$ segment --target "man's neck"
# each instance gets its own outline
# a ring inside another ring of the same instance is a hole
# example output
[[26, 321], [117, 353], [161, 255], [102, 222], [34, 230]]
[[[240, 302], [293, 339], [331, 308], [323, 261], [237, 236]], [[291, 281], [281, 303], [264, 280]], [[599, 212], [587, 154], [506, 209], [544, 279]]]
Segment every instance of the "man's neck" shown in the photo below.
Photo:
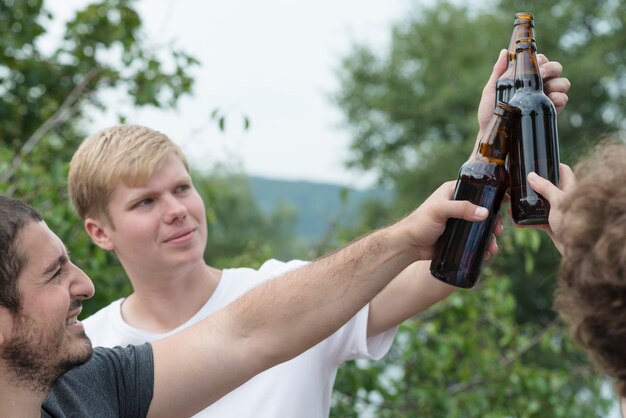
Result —
[[221, 271], [203, 263], [194, 268], [176, 275], [172, 274], [167, 276], [145, 278], [140, 280], [136, 277], [131, 279], [135, 291], [124, 302], [121, 308], [124, 321], [135, 328], [154, 333], [163, 333], [173, 330], [187, 321], [209, 300], [218, 284], [221, 277]]
[[[41, 407], [46, 395], [45, 393], [35, 392], [30, 391], [24, 388], [17, 387], [15, 383], [0, 378], [0, 417], [10, 417], [39, 418], [41, 415]], [[4, 369], [0, 368], [0, 369], [4, 374]]]

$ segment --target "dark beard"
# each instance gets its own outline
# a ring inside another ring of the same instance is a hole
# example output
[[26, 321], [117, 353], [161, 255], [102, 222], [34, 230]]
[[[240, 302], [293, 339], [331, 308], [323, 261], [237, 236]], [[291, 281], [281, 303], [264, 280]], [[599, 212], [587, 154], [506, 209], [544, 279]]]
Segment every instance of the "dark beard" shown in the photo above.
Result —
[[2, 357], [8, 367], [8, 371], [13, 382], [32, 391], [47, 392], [61, 376], [71, 369], [83, 364], [91, 358], [92, 354], [91, 342], [83, 332], [82, 337], [86, 344], [86, 348], [79, 353], [68, 354], [64, 357], [58, 357], [69, 348], [63, 344], [67, 336], [61, 333], [55, 335], [51, 332], [39, 333], [35, 323], [32, 319], [18, 315], [15, 320], [15, 332], [10, 344], [2, 351]]

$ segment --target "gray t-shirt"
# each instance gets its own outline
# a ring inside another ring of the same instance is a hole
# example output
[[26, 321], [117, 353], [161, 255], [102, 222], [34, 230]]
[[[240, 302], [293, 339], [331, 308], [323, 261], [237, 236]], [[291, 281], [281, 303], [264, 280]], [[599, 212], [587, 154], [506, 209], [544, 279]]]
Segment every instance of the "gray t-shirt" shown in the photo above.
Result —
[[116, 347], [111, 349], [100, 347], [95, 348], [91, 359], [83, 365], [66, 373], [51, 389], [42, 407], [41, 417], [87, 417], [91, 418], [132, 417], [146, 417], [153, 395], [154, 377], [153, 357], [151, 345], [147, 343], [140, 346]]

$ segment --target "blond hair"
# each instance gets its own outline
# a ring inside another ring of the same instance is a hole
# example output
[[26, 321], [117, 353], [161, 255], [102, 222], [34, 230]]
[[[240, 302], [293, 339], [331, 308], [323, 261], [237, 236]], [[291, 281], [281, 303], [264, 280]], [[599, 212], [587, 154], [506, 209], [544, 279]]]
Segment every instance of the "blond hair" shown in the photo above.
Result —
[[617, 387], [622, 398], [626, 396], [626, 144], [604, 144], [576, 167], [576, 187], [567, 196], [563, 203], [563, 228], [562, 238], [565, 248], [560, 270], [555, 306], [570, 327], [575, 340], [587, 353], [594, 364], [602, 371], [617, 380]]
[[68, 191], [73, 205], [80, 218], [84, 220], [88, 217], [108, 222], [112, 224], [108, 209], [108, 204], [112, 194], [117, 186], [122, 183], [132, 187], [146, 184], [155, 171], [160, 168], [167, 156], [172, 154], [180, 159], [189, 172], [189, 165], [180, 148], [165, 135], [157, 131], [139, 125], [118, 125], [100, 131], [86, 138], [72, 157], [68, 178]]

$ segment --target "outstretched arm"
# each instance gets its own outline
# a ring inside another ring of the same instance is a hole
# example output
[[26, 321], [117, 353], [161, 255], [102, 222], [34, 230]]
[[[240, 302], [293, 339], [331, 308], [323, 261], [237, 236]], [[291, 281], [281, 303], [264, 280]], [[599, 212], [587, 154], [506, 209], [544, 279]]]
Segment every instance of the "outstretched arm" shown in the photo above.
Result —
[[[432, 276], [429, 271], [430, 261], [421, 261], [413, 264], [401, 273], [378, 295], [371, 301], [368, 322], [368, 336], [372, 336], [398, 325], [411, 317], [450, 295], [456, 288], [439, 281]], [[570, 82], [565, 78], [561, 77], [563, 68], [558, 62], [550, 61], [543, 55], [539, 54], [538, 58], [546, 92], [555, 105], [557, 112], [561, 112], [566, 105], [568, 100], [567, 92], [570, 87]], [[493, 67], [492, 72], [483, 90], [477, 114], [479, 127], [479, 133], [472, 153], [476, 151], [479, 136], [485, 128], [492, 114], [495, 100], [495, 82], [506, 69], [507, 65], [507, 57], [506, 50], [502, 50], [496, 62]], [[488, 257], [494, 255], [497, 251], [496, 239], [493, 239], [488, 250]], [[502, 222], [500, 218], [495, 229], [495, 235], [499, 236], [502, 232]]]
[[448, 217], [455, 217], [473, 221], [485, 219], [487, 211], [466, 201], [452, 201], [449, 197], [455, 183], [449, 182], [442, 186], [413, 213], [391, 226], [372, 233], [338, 251], [254, 289], [222, 310], [180, 333], [154, 343], [153, 347], [155, 370], [154, 396], [150, 408], [150, 416], [186, 416], [195, 413], [260, 372], [279, 363], [289, 360], [330, 335], [351, 318], [393, 278], [415, 260], [431, 258], [434, 244], [443, 231]]

